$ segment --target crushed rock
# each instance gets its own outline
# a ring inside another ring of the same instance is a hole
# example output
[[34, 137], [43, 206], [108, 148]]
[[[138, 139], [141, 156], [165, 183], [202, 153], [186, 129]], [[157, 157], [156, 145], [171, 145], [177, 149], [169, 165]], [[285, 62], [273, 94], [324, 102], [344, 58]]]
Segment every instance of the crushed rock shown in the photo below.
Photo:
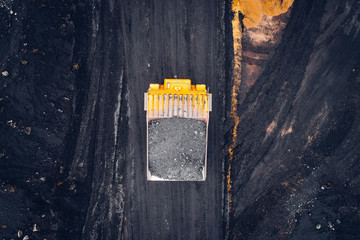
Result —
[[192, 181], [203, 180], [203, 171], [205, 163], [206, 145], [206, 123], [200, 120], [176, 117], [168, 118], [153, 120], [148, 123], [148, 158], [149, 170], [152, 176], [168, 180], [187, 181]]

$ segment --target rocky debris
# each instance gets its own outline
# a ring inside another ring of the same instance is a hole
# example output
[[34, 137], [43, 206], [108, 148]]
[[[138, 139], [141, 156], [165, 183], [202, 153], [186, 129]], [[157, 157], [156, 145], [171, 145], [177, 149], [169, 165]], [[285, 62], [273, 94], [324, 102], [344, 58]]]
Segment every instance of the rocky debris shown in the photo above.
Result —
[[167, 118], [150, 121], [148, 125], [148, 152], [149, 170], [152, 176], [164, 179], [183, 181], [194, 180], [202, 180], [205, 162], [206, 146], [206, 125], [203, 121], [192, 119], [175, 117], [171, 118]]
[[33, 232], [35, 232], [39, 231], [36, 224], [34, 224], [33, 228]]

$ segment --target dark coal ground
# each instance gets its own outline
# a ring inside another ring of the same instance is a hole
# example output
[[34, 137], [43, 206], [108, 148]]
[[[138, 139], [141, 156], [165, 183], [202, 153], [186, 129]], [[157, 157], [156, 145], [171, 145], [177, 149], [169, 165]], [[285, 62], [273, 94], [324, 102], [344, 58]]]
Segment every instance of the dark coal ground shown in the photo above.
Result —
[[[19, 1], [1, 0], [0, 5], [0, 129], [0, 236], [6, 239], [15, 238], [19, 229], [31, 239], [311, 239], [359, 239], [360, 177], [360, 114], [360, 2], [355, 0], [339, 1], [295, 1], [289, 21], [280, 44], [272, 51], [272, 58], [263, 63], [264, 70], [239, 107], [240, 124], [238, 130], [238, 143], [232, 163], [232, 208], [228, 216], [226, 210], [226, 170], [229, 163], [226, 148], [230, 143], [233, 123], [229, 115], [231, 104], [232, 39], [230, 1], [159, 1], [153, 2], [117, 1]], [[146, 182], [146, 127], [143, 106], [143, 94], [151, 82], [161, 83], [163, 79], [175, 75], [192, 79], [194, 83], [206, 83], [213, 94], [213, 110], [210, 116], [209, 135], [207, 182]], [[34, 223], [40, 231], [33, 232]]]

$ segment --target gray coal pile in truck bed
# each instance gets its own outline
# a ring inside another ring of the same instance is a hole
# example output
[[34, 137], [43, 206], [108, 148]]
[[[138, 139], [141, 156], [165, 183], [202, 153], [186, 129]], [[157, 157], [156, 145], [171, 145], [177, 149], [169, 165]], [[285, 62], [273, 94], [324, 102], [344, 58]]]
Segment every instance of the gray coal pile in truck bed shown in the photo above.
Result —
[[205, 166], [206, 142], [206, 123], [200, 120], [176, 117], [168, 118], [153, 120], [148, 123], [148, 164], [151, 175], [163, 179], [184, 181], [195, 180], [193, 181], [203, 180], [203, 171]]

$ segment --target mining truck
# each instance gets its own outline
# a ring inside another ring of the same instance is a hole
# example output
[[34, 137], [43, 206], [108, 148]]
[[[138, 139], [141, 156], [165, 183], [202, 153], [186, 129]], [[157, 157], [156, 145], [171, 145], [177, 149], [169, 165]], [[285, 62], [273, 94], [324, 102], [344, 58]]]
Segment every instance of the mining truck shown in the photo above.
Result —
[[202, 84], [191, 85], [191, 79], [165, 79], [163, 85], [157, 84], [150, 84], [148, 91], [144, 95], [144, 109], [146, 113], [147, 139], [147, 180], [152, 181], [206, 181], [207, 156], [207, 147], [209, 115], [212, 109], [212, 95], [206, 90], [206, 85]]

